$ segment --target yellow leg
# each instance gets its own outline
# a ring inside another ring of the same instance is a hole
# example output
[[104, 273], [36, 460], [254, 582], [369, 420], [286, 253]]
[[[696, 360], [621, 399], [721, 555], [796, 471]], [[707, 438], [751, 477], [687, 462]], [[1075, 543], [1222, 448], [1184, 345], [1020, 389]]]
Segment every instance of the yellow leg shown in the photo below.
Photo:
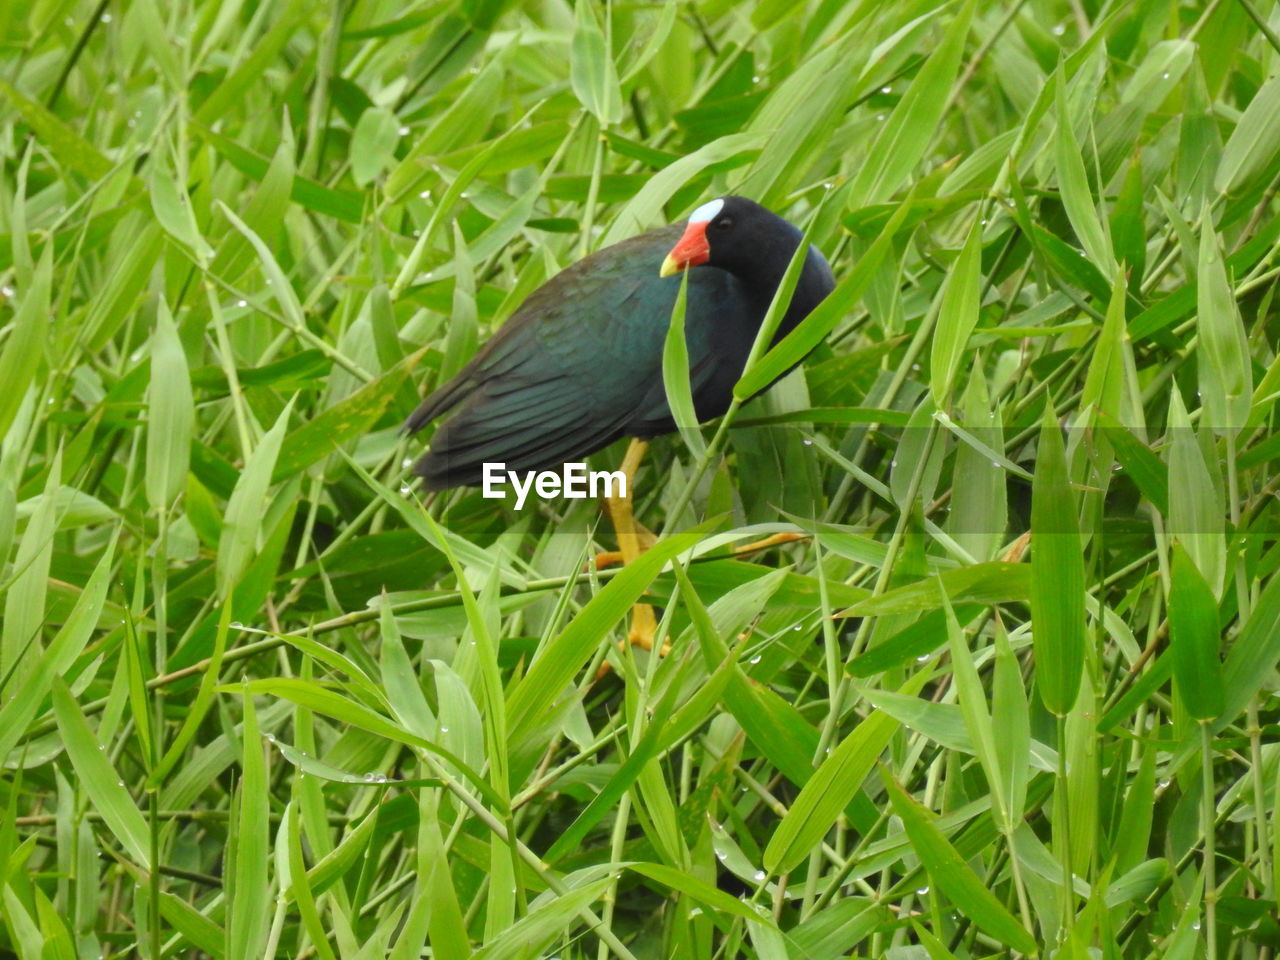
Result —
[[775, 546], [807, 539], [808, 535], [796, 533], [778, 533], [765, 538], [732, 548], [732, 553], [736, 556], [748, 555]]
[[[647, 440], [632, 439], [620, 468], [626, 479], [626, 496], [605, 497], [605, 504], [616, 533], [622, 564], [632, 563], [653, 543], [653, 535], [635, 523], [633, 511], [633, 481], [647, 447]], [[652, 649], [657, 628], [656, 619], [652, 607], [646, 604], [637, 604], [633, 607], [629, 641], [633, 644], [647, 650]]]
[[[732, 555], [736, 557], [747, 556], [772, 547], [808, 539], [808, 534], [792, 533], [778, 533], [762, 539], [730, 548]], [[603, 551], [597, 554], [593, 560], [588, 562], [585, 569], [589, 570], [593, 564], [595, 569], [603, 569], [626, 562], [620, 549], [616, 551]], [[641, 544], [641, 551], [647, 550], [656, 540], [653, 534], [636, 522], [636, 532]]]

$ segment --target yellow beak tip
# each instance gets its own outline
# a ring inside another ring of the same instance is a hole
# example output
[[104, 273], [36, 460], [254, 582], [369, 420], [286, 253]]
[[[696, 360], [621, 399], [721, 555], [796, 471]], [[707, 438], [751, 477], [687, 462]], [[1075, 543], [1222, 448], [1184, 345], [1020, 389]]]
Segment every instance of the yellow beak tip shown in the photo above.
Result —
[[681, 270], [680, 264], [672, 257], [668, 255], [661, 264], [659, 275], [662, 278], [673, 276]]

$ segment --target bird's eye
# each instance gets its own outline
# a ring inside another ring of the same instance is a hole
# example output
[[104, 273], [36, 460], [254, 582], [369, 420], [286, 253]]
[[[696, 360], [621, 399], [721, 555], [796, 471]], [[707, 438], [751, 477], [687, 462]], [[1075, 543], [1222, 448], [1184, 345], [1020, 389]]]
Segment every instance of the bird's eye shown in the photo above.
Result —
[[716, 222], [716, 229], [722, 231], [727, 231], [733, 227], [733, 221], [731, 217], [724, 217]]

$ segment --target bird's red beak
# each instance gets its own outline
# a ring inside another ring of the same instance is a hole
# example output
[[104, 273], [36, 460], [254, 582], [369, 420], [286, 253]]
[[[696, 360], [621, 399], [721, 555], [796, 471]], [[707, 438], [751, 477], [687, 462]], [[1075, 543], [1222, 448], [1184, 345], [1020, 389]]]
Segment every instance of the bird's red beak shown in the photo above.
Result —
[[683, 235], [664, 260], [660, 269], [660, 277], [669, 277], [686, 268], [706, 263], [710, 255], [710, 246], [706, 235], [707, 221], [689, 222]]

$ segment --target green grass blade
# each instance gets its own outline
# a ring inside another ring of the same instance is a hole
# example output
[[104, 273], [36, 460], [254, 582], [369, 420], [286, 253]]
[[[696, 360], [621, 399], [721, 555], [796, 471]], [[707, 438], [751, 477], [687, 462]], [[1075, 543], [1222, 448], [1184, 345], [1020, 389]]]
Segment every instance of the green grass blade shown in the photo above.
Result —
[[1037, 689], [1047, 709], [1061, 717], [1069, 713], [1078, 695], [1085, 659], [1084, 559], [1074, 497], [1070, 487], [1061, 432], [1051, 408], [1046, 408], [1041, 425], [1032, 493], [1031, 541], [1031, 603]]
[[260, 956], [266, 941], [269, 897], [268, 868], [270, 847], [268, 809], [268, 787], [266, 763], [250, 689], [243, 690], [244, 720], [242, 735], [242, 773], [238, 793], [238, 816], [231, 849], [234, 866], [228, 898], [230, 903], [227, 936], [227, 952], [232, 957]]
[[982, 930], [999, 941], [1026, 954], [1035, 954], [1039, 950], [1036, 941], [1026, 929], [1004, 906], [988, 888], [987, 883], [977, 876], [934, 822], [929, 812], [882, 768], [882, 774], [895, 813], [901, 818], [912, 846], [932, 881], [962, 913]]
[[[853, 798], [900, 726], [899, 721], [877, 709], [860, 722], [851, 733], [835, 746], [803, 788], [773, 833], [763, 855], [764, 866], [772, 873], [788, 873], [805, 860]], [[908, 695], [918, 692], [928, 678], [928, 671], [916, 673], [898, 691]]]
[[948, 409], [954, 381], [970, 337], [979, 319], [979, 286], [981, 262], [981, 226], [974, 222], [960, 254], [942, 286], [931, 348], [931, 372], [930, 387], [936, 408], [943, 411]]
[[63, 744], [81, 785], [106, 826], [127, 855], [136, 863], [144, 866], [150, 863], [148, 827], [139, 809], [119, 775], [105, 754], [105, 745], [99, 742], [79, 706], [62, 680], [58, 677], [52, 684], [53, 706]]
[[145, 486], [148, 501], [153, 511], [165, 511], [186, 484], [195, 418], [194, 401], [187, 360], [167, 305], [162, 299], [158, 305], [156, 327], [151, 349], [151, 377], [148, 387], [148, 417]]
[[1174, 677], [1189, 716], [1201, 720], [1217, 719], [1224, 706], [1222, 667], [1219, 657], [1219, 622], [1218, 607], [1212, 591], [1181, 544], [1175, 542], [1171, 550], [1169, 603], [1170, 649], [1173, 659]]

